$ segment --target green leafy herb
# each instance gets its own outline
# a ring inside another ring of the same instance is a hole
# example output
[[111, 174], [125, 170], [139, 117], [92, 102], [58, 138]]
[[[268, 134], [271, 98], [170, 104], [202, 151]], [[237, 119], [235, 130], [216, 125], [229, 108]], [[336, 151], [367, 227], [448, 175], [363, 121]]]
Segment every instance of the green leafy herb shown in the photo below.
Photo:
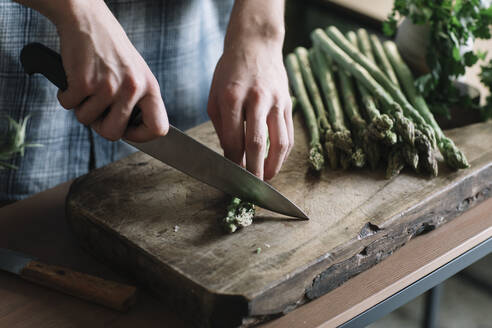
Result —
[[397, 15], [408, 17], [414, 24], [421, 25], [428, 24], [430, 29], [429, 42], [426, 59], [430, 72], [422, 76], [416, 80], [416, 85], [419, 91], [423, 93], [433, 112], [449, 117], [449, 105], [460, 103], [470, 105], [471, 101], [468, 96], [462, 96], [453, 83], [455, 78], [464, 74], [466, 68], [475, 65], [479, 59], [484, 59], [485, 53], [480, 51], [468, 51], [464, 53], [460, 50], [471, 40], [478, 39], [491, 39], [490, 28], [492, 21], [492, 7], [484, 7], [480, 0], [395, 0], [393, 9], [382, 29], [386, 35], [391, 36], [397, 31]]
[[11, 159], [17, 154], [24, 155], [25, 148], [30, 147], [41, 147], [44, 145], [36, 144], [26, 143], [26, 129], [28, 120], [30, 116], [26, 116], [26, 117], [18, 122], [11, 118], [12, 117], [7, 117], [8, 124], [8, 128], [7, 132], [4, 136], [0, 137], [0, 170], [9, 168], [12, 169], [17, 169], [17, 166], [7, 163], [6, 161]]

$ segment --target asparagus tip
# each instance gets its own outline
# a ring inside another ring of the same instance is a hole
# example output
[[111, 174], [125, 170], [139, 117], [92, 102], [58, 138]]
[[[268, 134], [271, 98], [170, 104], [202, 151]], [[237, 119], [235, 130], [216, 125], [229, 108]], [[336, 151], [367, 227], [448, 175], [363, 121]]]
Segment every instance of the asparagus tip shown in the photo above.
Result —
[[432, 143], [428, 136], [422, 131], [416, 129], [415, 140], [415, 145], [419, 152], [419, 159], [423, 168], [430, 174], [433, 176], [437, 176], [438, 172], [438, 168], [437, 161], [434, 155]]
[[339, 131], [333, 134], [333, 142], [336, 147], [348, 153], [352, 153], [353, 144], [351, 134], [349, 130], [344, 130], [346, 131]]
[[366, 155], [362, 149], [363, 148], [356, 148], [356, 150], [352, 153], [351, 157], [351, 161], [355, 167], [359, 168], [363, 168], [365, 166], [366, 160]]
[[418, 152], [416, 148], [406, 143], [404, 143], [402, 147], [402, 154], [407, 164], [416, 171], [418, 170], [419, 158]]
[[454, 169], [462, 169], [470, 167], [470, 165], [467, 160], [465, 155], [459, 150], [451, 139], [447, 138], [441, 142], [441, 148], [439, 149], [443, 150], [442, 153], [445, 160], [448, 165]]
[[324, 164], [324, 158], [322, 152], [321, 145], [319, 144], [314, 145], [316, 146], [311, 147], [308, 158], [311, 168], [315, 170], [315, 171], [319, 171], [323, 168]]
[[401, 135], [404, 140], [411, 145], [414, 145], [415, 137], [415, 127], [413, 123], [400, 112], [395, 112], [395, 121], [396, 125], [395, 127], [399, 135]]
[[386, 179], [390, 179], [395, 176], [399, 174], [404, 167], [404, 161], [401, 152], [398, 148], [394, 148], [389, 154], [388, 159], [388, 163], [386, 171]]

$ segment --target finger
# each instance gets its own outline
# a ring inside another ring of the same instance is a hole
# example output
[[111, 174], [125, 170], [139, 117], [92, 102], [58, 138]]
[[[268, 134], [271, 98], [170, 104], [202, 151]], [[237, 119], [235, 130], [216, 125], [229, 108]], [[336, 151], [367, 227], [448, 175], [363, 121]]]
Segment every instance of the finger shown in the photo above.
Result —
[[224, 155], [235, 163], [240, 164], [244, 153], [244, 125], [243, 96], [239, 94], [239, 91], [231, 92], [227, 91], [220, 105], [221, 131], [219, 136], [221, 139], [221, 145], [224, 151]]
[[222, 142], [222, 122], [220, 114], [220, 111], [216, 97], [210, 94], [207, 106], [207, 112], [211, 120], [218, 137], [221, 142]]
[[286, 125], [287, 132], [288, 134], [289, 146], [286, 154], [284, 160], [285, 161], [288, 157], [294, 145], [294, 131], [292, 115], [292, 103], [289, 98], [288, 104], [286, 105], [286, 109], [284, 112], [284, 117]]
[[124, 135], [124, 138], [135, 142], [145, 142], [153, 139], [157, 137], [166, 135], [169, 129], [169, 123], [168, 118], [163, 100], [159, 92], [153, 92], [147, 94], [137, 102], [137, 106], [141, 109], [142, 115], [142, 123], [137, 126], [128, 126]]
[[79, 122], [85, 125], [90, 125], [96, 121], [104, 112], [107, 108], [111, 105], [112, 99], [98, 95], [95, 95], [88, 98], [78, 106], [75, 107], [74, 112]]
[[96, 132], [105, 138], [109, 140], [114, 141], [119, 140], [124, 134], [127, 127], [131, 112], [137, 101], [133, 101], [126, 99], [119, 98], [115, 103], [111, 105], [108, 112], [106, 116], [102, 117], [94, 122], [91, 126]]
[[289, 138], [284, 115], [284, 110], [277, 105], [272, 108], [269, 113], [267, 118], [267, 122], [270, 141], [270, 146], [267, 159], [265, 161], [264, 176], [266, 180], [273, 178], [280, 170], [288, 150], [289, 146]]
[[90, 82], [86, 81], [77, 80], [69, 84], [67, 89], [65, 91], [59, 90], [57, 94], [58, 99], [63, 108], [68, 109], [72, 109], [76, 107], [82, 103], [85, 99], [93, 94], [93, 89]]
[[266, 104], [256, 101], [246, 111], [246, 169], [263, 180], [264, 166], [264, 161], [266, 149], [267, 135], [267, 127], [265, 113], [268, 111], [263, 108]]

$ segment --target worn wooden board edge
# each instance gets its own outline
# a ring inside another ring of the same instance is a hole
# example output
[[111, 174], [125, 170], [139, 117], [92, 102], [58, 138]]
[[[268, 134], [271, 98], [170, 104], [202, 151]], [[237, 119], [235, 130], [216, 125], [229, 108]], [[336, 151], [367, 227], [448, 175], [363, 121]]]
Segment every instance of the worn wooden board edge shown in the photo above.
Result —
[[[259, 296], [249, 300], [240, 295], [228, 295], [215, 293], [185, 278], [172, 273], [171, 269], [160, 263], [149, 254], [141, 250], [130, 242], [102, 225], [87, 211], [70, 203], [70, 195], [83, 184], [84, 176], [75, 181], [67, 197], [67, 218], [70, 226], [85, 249], [109, 264], [132, 274], [139, 281], [156, 294], [186, 319], [196, 326], [251, 326], [285, 313], [332, 290], [347, 280], [381, 261], [415, 236], [434, 229], [448, 222], [469, 208], [490, 197], [492, 185], [492, 156], [483, 156], [472, 163], [472, 169], [456, 173], [463, 176], [459, 183], [454, 183], [435, 194], [397, 218], [388, 221], [395, 223], [382, 227], [369, 224], [364, 227], [359, 235], [349, 242], [356, 246], [350, 248], [354, 253], [342, 254], [347, 245], [341, 245], [313, 264], [294, 274], [279, 284], [269, 288]], [[333, 257], [339, 258], [339, 262], [333, 263]], [[168, 281], [162, 282], [162, 276], [168, 277]], [[135, 259], [134, 263], [128, 263], [128, 258]], [[97, 247], [101, 242], [107, 247]]]
[[[277, 286], [270, 288], [267, 292], [253, 300], [250, 306], [252, 317], [247, 320], [246, 326], [253, 325], [275, 317], [280, 313], [284, 314], [309, 301], [325, 294], [339, 286], [352, 277], [378, 263], [416, 236], [435, 229], [450, 221], [465, 211], [492, 196], [492, 165], [490, 156], [485, 156], [471, 164], [477, 169], [468, 174], [458, 183], [452, 184], [441, 192], [430, 197], [394, 221], [395, 223], [385, 227], [367, 226], [360, 231], [367, 238], [360, 238], [362, 234], [350, 241], [357, 246], [348, 248], [358, 250], [351, 254], [336, 254], [344, 251], [345, 245], [334, 250], [327, 256], [306, 270]], [[276, 304], [273, 299], [286, 301], [290, 299], [290, 303]], [[330, 259], [336, 256], [343, 260], [335, 263]]]
[[[66, 199], [66, 218], [69, 227], [84, 250], [111, 267], [126, 273], [159, 298], [164, 304], [178, 313], [191, 325], [199, 327], [228, 327], [241, 325], [241, 319], [249, 314], [248, 302], [242, 295], [215, 295], [201, 286], [183, 276], [178, 275], [165, 265], [158, 262], [154, 257], [140, 249], [129, 240], [97, 222], [87, 210], [76, 206], [71, 200], [77, 189], [82, 186], [86, 175], [78, 178], [72, 183]], [[166, 281], [162, 281], [162, 277], [167, 277]]]

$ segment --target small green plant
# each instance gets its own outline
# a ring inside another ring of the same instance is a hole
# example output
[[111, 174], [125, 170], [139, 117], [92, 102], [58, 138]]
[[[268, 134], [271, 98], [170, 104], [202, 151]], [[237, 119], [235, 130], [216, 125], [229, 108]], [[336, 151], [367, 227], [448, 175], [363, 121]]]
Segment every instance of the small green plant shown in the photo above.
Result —
[[7, 116], [6, 118], [8, 122], [8, 129], [5, 135], [0, 137], [0, 169], [17, 169], [17, 166], [7, 163], [6, 161], [12, 158], [17, 154], [24, 156], [25, 148], [30, 147], [41, 147], [44, 145], [32, 143], [26, 143], [26, 131], [27, 123], [30, 117], [29, 115], [17, 122], [12, 118]]
[[[464, 75], [466, 67], [474, 66], [479, 59], [484, 59], [486, 54], [480, 50], [462, 52], [463, 47], [467, 46], [470, 39], [491, 39], [490, 26], [492, 22], [492, 7], [487, 7], [479, 0], [395, 0], [392, 12], [383, 26], [383, 30], [386, 35], [391, 36], [397, 31], [397, 18], [405, 16], [416, 25], [429, 25], [429, 40], [426, 59], [430, 72], [415, 80], [417, 89], [423, 94], [434, 113], [450, 117], [449, 106], [453, 104], [461, 104], [472, 105], [471, 99], [467, 96], [462, 96], [453, 82], [458, 77]], [[490, 116], [492, 105], [489, 101], [489, 105], [482, 108], [484, 116]]]

